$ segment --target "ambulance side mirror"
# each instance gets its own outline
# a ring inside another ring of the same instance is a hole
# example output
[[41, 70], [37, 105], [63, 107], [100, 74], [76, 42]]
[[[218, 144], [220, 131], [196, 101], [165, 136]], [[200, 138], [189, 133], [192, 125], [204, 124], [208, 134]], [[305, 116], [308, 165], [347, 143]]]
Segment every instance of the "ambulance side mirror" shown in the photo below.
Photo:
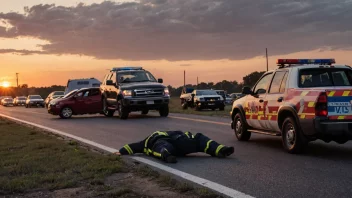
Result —
[[248, 95], [252, 95], [253, 93], [250, 87], [245, 86], [244, 88], [243, 86], [242, 93], [243, 94]]

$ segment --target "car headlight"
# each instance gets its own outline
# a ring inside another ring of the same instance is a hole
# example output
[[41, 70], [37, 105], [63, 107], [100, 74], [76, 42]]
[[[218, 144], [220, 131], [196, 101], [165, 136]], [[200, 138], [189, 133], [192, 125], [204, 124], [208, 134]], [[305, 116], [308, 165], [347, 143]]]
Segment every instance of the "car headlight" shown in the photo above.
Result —
[[132, 90], [125, 90], [121, 93], [125, 96], [132, 96]]
[[170, 89], [166, 88], [164, 90], [164, 94], [165, 96], [169, 96], [170, 95], [169, 90]]
[[204, 101], [206, 99], [202, 98], [198, 98], [199, 101]]

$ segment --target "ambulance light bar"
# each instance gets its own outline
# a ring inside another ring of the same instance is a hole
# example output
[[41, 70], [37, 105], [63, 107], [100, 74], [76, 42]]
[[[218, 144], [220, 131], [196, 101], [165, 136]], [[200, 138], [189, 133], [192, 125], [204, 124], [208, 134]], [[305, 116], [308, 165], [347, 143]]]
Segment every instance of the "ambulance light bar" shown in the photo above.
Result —
[[334, 59], [278, 59], [277, 62], [277, 64], [281, 65], [286, 64], [326, 64], [330, 65], [337, 62], [335, 62], [335, 59]]

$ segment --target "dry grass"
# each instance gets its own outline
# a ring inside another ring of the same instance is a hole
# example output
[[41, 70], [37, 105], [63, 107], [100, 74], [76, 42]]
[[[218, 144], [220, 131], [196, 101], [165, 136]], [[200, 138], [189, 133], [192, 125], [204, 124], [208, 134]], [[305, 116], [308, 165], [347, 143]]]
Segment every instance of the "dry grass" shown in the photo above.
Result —
[[191, 184], [182, 182], [161, 174], [158, 172], [144, 165], [136, 166], [132, 166], [121, 159], [120, 157], [112, 155], [107, 155], [97, 152], [92, 152], [83, 147], [77, 141], [65, 141], [59, 136], [47, 134], [35, 129], [20, 125], [10, 121], [0, 118], [0, 196], [13, 197], [75, 197], [79, 198], [88, 197], [167, 197], [171, 198], [190, 197], [220, 197], [205, 188], [194, 188]]

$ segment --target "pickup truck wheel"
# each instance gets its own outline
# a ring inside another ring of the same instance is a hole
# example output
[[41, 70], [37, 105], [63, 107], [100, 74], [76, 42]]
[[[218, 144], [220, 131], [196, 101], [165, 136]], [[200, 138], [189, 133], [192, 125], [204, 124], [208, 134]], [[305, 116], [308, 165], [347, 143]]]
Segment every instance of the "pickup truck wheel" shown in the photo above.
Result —
[[147, 115], [149, 112], [149, 110], [142, 110], [141, 114], [143, 115]]
[[72, 117], [73, 112], [71, 108], [69, 107], [65, 107], [63, 108], [62, 108], [59, 116], [64, 119], [67, 119]]
[[293, 154], [302, 153], [306, 147], [308, 143], [308, 142], [297, 125], [296, 121], [291, 117], [289, 117], [284, 120], [282, 127], [282, 138], [283, 146], [287, 152]]
[[234, 130], [236, 137], [239, 141], [247, 141], [249, 140], [251, 136], [251, 132], [248, 132], [245, 124], [240, 113], [237, 113], [234, 118]]
[[103, 114], [107, 117], [113, 117], [113, 116], [115, 112], [114, 110], [109, 110], [108, 108], [106, 99], [104, 97], [103, 102]]
[[119, 118], [124, 120], [128, 118], [129, 114], [129, 113], [128, 109], [123, 105], [124, 104], [118, 103], [118, 112]]
[[161, 117], [167, 117], [169, 113], [169, 108], [167, 104], [166, 106], [164, 106], [159, 109], [159, 113]]

